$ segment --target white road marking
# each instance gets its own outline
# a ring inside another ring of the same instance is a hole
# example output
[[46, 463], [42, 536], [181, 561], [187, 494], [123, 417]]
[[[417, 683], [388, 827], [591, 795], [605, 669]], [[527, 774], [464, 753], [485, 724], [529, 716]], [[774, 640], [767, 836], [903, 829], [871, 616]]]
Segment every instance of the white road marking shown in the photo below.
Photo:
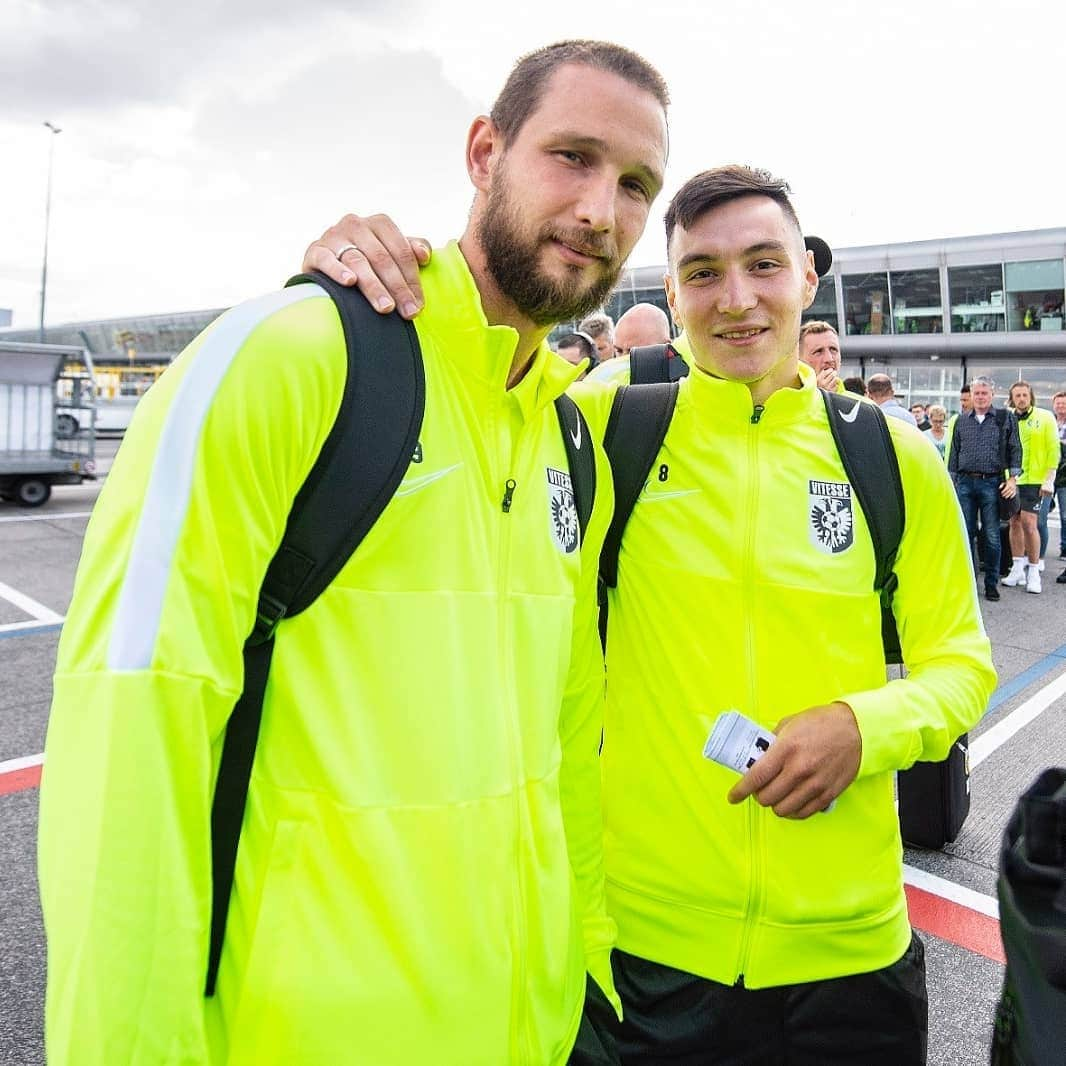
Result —
[[[19, 591], [5, 584], [0, 581], [0, 597], [34, 618], [36, 622], [54, 623], [63, 622], [63, 617]], [[15, 623], [15, 626], [25, 627], [25, 624]], [[0, 630], [10, 628], [6, 626], [0, 626]]]
[[0, 776], [43, 764], [44, 760], [44, 752], [37, 754], [8, 760], [4, 761], [0, 761]]
[[91, 515], [90, 511], [84, 512], [66, 512], [26, 515], [5, 516], [0, 518], [0, 523], [32, 522], [33, 521], [49, 521], [63, 519], [83, 518]]
[[1053, 681], [1043, 687], [998, 723], [971, 741], [969, 751], [971, 768], [976, 767], [1066, 693], [1066, 671]]
[[998, 900], [994, 897], [973, 890], [912, 866], [905, 864], [903, 870], [905, 883], [998, 920], [999, 916]]

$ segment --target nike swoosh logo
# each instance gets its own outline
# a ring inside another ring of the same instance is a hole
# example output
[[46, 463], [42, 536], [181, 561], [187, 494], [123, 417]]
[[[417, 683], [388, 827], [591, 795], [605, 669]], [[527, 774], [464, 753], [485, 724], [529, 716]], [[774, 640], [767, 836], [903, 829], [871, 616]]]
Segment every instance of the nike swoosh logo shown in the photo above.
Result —
[[840, 418], [847, 423], [853, 423], [857, 417], [862, 401], [859, 399], [849, 413], [840, 413]]
[[686, 496], [699, 493], [698, 489], [682, 490], [662, 492], [643, 492], [640, 496], [638, 502], [654, 502]]
[[575, 450], [580, 450], [582, 439], [582, 431], [581, 427], [582, 421], [579, 413], [576, 417], [576, 431], [567, 429], [574, 446]]
[[417, 492], [465, 465], [461, 462], [449, 467], [417, 477], [405, 479], [395, 493], [395, 497], [403, 497]]

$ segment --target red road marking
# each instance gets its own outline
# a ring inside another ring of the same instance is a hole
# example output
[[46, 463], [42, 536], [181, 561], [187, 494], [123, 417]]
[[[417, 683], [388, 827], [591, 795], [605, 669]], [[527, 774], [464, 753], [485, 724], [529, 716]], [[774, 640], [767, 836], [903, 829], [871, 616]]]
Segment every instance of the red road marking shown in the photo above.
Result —
[[0, 774], [0, 795], [8, 794], [38, 787], [41, 779], [42, 766], [40, 764]]
[[905, 888], [911, 924], [918, 929], [949, 941], [972, 952], [977, 953], [1002, 964], [1006, 962], [998, 920], [960, 904], [908, 884]]

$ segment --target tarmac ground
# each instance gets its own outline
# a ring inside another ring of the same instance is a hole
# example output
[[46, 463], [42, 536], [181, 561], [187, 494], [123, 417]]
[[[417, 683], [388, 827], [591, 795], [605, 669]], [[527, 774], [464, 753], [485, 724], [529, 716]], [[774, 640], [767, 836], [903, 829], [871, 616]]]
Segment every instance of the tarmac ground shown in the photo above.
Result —
[[[1066, 765], [1066, 639], [1062, 619], [1066, 604], [1066, 587], [1053, 580], [1066, 564], [1055, 562], [1060, 529], [1054, 515], [1042, 595], [1002, 587], [1000, 603], [981, 602], [1001, 682], [984, 718], [971, 735], [972, 810], [958, 840], [940, 851], [907, 850], [905, 876], [912, 920], [926, 943], [930, 1004], [930, 1065], [969, 1066], [987, 1063], [993, 1013], [1003, 974], [996, 905], [996, 872], [1001, 834], [1017, 797], [1045, 766]], [[45, 980], [45, 949], [36, 878], [37, 787], [51, 696], [51, 678], [62, 619], [68, 607], [84, 530], [102, 482], [56, 488], [49, 503], [31, 511], [0, 503], [0, 935], [0, 1065], [35, 1066], [44, 1062], [42, 1024]], [[112, 440], [98, 443], [98, 465], [104, 474], [119, 442]], [[929, 596], [959, 594], [938, 585], [938, 574], [929, 574]]]

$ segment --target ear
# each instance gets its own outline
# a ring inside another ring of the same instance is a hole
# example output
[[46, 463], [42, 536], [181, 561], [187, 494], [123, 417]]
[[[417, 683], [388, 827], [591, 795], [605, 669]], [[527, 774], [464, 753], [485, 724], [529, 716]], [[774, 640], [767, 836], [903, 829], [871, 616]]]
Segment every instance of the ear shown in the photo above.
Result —
[[815, 266], [813, 252], [807, 250], [805, 253], [805, 277], [806, 293], [803, 308], [805, 310], [809, 308], [813, 303], [817, 293], [819, 285], [819, 278]]
[[474, 120], [468, 133], [466, 148], [466, 161], [469, 178], [478, 191], [487, 191], [491, 184], [493, 170], [503, 150], [503, 138], [489, 116], [481, 115]]
[[677, 293], [676, 283], [670, 272], [663, 275], [663, 282], [672, 319], [675, 325], [682, 331], [685, 329], [684, 324], [678, 311], [676, 303]]

